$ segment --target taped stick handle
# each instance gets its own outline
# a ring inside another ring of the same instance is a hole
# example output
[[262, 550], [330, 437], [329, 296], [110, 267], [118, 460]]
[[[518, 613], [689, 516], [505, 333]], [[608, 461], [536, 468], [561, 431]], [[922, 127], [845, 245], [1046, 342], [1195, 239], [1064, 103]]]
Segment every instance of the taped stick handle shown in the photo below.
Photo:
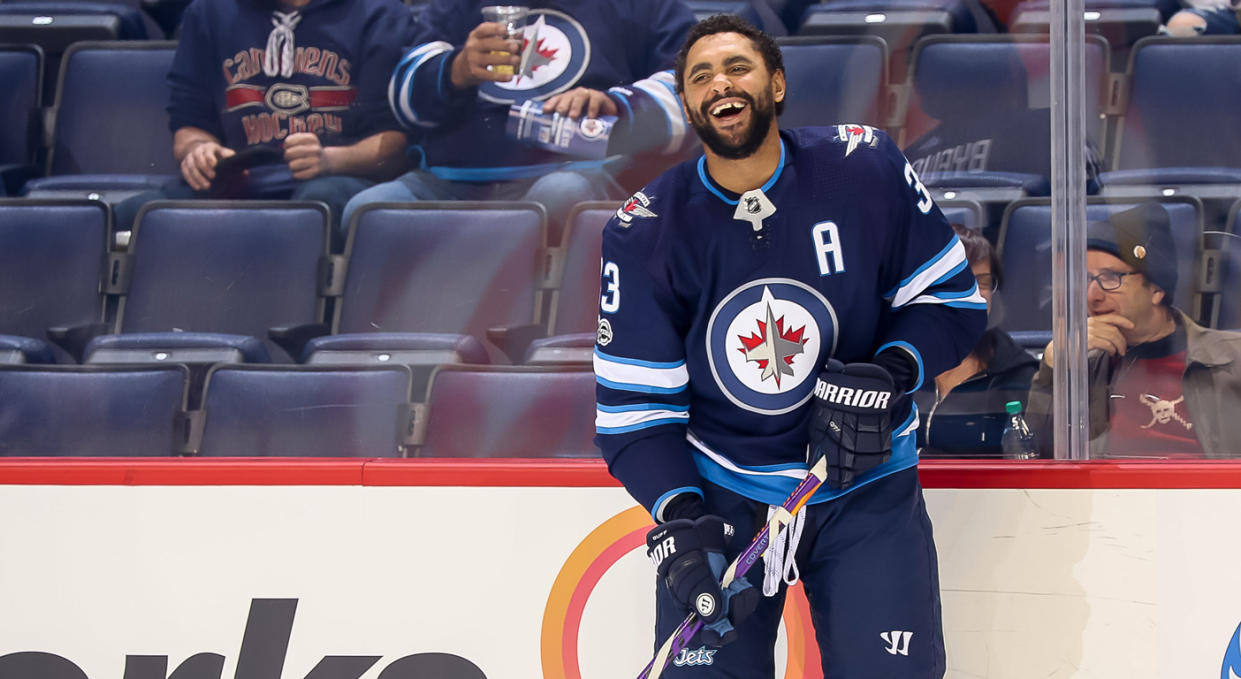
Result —
[[[745, 575], [766, 550], [773, 536], [786, 527], [814, 494], [825, 483], [827, 472], [827, 457], [820, 457], [808, 471], [806, 476], [749, 544], [727, 568], [721, 581], [721, 589], [727, 588], [733, 581]], [[695, 612], [691, 612], [659, 649], [654, 657], [640, 673], [637, 679], [658, 679], [674, 657], [688, 645], [704, 625]]]

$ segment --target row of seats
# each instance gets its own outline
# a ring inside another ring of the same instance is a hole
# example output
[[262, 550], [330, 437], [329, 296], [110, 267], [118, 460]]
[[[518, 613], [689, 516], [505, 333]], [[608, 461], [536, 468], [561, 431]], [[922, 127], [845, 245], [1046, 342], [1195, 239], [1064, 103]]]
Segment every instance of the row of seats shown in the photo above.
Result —
[[[360, 211], [350, 226], [344, 255], [328, 253], [328, 211], [321, 203], [176, 201], [154, 202], [144, 209], [125, 252], [109, 252], [108, 208], [98, 201], [0, 200], [0, 361], [36, 363], [227, 362], [298, 362], [335, 365], [589, 362], [596, 317], [601, 229], [615, 211], [614, 203], [582, 203], [573, 211], [559, 245], [548, 246], [543, 208], [533, 203], [477, 202], [377, 204]], [[1241, 200], [1234, 204], [1228, 232], [1204, 229], [1202, 203], [1193, 197], [1157, 197], [1171, 217], [1181, 276], [1172, 301], [1210, 326], [1241, 327], [1241, 224], [1237, 223]], [[999, 249], [1009, 282], [1004, 293], [1011, 308], [1023, 310], [1005, 320], [1006, 330], [1049, 331], [1051, 208], [1047, 199], [1023, 199], [1009, 205], [999, 231]], [[978, 229], [986, 225], [985, 209], [975, 201], [942, 201], [948, 220]], [[1134, 203], [1091, 198], [1087, 217], [1096, 220]]]
[[[910, 88], [891, 85], [885, 71], [887, 45], [877, 37], [781, 39], [791, 87], [782, 124], [789, 127], [847, 121], [884, 127], [908, 148], [946, 125], [985, 137], [1004, 135], [1011, 142], [1050, 146], [1049, 117], [1021, 117], [1022, 112], [1045, 109], [1050, 103], [1050, 48], [1044, 36], [929, 36], [914, 49]], [[70, 49], [62, 69], [55, 104], [48, 109], [46, 165], [36, 164], [44, 149], [39, 132], [42, 104], [37, 94], [38, 50], [30, 47], [0, 50], [0, 70], [13, 96], [0, 110], [0, 173], [10, 191], [37, 197], [99, 196], [110, 201], [160, 184], [176, 174], [164, 108], [169, 93], [165, 78], [175, 47], [173, 43], [82, 43]], [[1234, 134], [1230, 113], [1241, 105], [1241, 38], [1146, 39], [1135, 50], [1131, 75], [1111, 74], [1106, 41], [1092, 35], [1086, 46], [1088, 140], [1105, 158], [1108, 171], [1096, 177], [1104, 195], [1122, 196], [1154, 186], [1204, 198], [1221, 213], [1227, 206], [1213, 203], [1236, 196], [1241, 180], [1241, 136]], [[924, 183], [931, 188], [969, 189], [973, 198], [992, 203], [1048, 193], [1050, 170], [1045, 153], [1015, 154], [998, 172], [972, 169], [969, 151], [953, 147], [918, 164]]]
[[344, 255], [329, 254], [328, 208], [320, 203], [176, 201], [151, 202], [141, 213], [125, 252], [109, 252], [108, 206], [98, 201], [0, 199], [0, 360], [11, 362], [62, 362], [125, 363], [150, 360], [207, 364], [222, 361], [370, 364], [388, 361], [416, 364], [588, 361], [595, 326], [601, 230], [617, 206], [611, 203], [584, 203], [572, 212], [560, 247], [548, 247], [544, 209], [535, 203], [465, 202], [373, 205], [359, 212], [350, 228]]
[[[245, 457], [475, 457], [586, 458], [599, 456], [593, 444], [594, 376], [589, 369], [446, 367], [436, 370], [420, 403], [410, 400], [414, 385], [409, 368], [399, 366], [364, 368], [220, 365], [209, 372], [201, 399], [188, 398], [193, 385], [184, 365], [152, 366], [0, 366], [0, 456], [158, 456], [181, 455]], [[200, 399], [201, 408], [187, 405]]]

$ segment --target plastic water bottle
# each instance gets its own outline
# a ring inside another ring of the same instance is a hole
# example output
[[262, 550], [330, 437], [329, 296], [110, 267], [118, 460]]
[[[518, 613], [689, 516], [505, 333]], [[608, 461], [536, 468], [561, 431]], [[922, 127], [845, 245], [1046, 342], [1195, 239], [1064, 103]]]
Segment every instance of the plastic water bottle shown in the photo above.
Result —
[[1001, 442], [1004, 457], [1008, 459], [1015, 459], [1026, 460], [1038, 458], [1037, 446], [1035, 434], [1030, 429], [1022, 413], [1022, 404], [1018, 401], [1011, 401], [1006, 403], [1006, 411], [1008, 415], [1008, 421], [1003, 429]]

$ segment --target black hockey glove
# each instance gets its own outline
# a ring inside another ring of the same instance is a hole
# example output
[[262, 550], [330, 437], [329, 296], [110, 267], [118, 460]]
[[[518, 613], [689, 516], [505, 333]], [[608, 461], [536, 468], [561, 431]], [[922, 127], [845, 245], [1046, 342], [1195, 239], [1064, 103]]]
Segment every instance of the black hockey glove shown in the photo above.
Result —
[[849, 488], [857, 477], [887, 461], [891, 455], [893, 415], [899, 416], [906, 411], [908, 396], [895, 386], [893, 376], [883, 367], [869, 363], [851, 363], [847, 365], [830, 358], [827, 367], [818, 375], [813, 396], [813, 407], [809, 431], [808, 463], [814, 464], [822, 455], [828, 458], [828, 486], [835, 489]]
[[656, 566], [660, 580], [678, 603], [698, 614], [705, 624], [700, 637], [706, 645], [719, 647], [736, 639], [735, 625], [752, 613], [758, 602], [758, 591], [744, 578], [737, 579], [724, 591], [719, 583], [727, 566], [724, 550], [733, 533], [733, 528], [718, 516], [706, 515], [695, 519], [684, 518], [672, 520], [654, 527], [647, 535], [648, 555]]

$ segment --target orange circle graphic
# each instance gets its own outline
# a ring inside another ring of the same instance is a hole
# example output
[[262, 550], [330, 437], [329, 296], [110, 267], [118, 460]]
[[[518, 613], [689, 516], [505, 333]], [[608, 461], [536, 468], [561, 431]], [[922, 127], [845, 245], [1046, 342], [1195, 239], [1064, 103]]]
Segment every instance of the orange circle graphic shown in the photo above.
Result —
[[[554, 582], [546, 604], [542, 626], [540, 648], [544, 679], [581, 679], [578, 657], [578, 641], [582, 615], [587, 601], [601, 578], [620, 558], [645, 544], [645, 534], [654, 525], [649, 515], [640, 505], [617, 514], [601, 524], [583, 539], [566, 560]], [[808, 604], [799, 585], [790, 589], [783, 616], [788, 643], [785, 679], [822, 679], [818, 649], [814, 639]], [[642, 667], [634, 667], [635, 677]]]

